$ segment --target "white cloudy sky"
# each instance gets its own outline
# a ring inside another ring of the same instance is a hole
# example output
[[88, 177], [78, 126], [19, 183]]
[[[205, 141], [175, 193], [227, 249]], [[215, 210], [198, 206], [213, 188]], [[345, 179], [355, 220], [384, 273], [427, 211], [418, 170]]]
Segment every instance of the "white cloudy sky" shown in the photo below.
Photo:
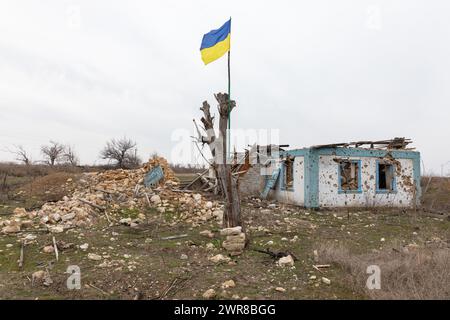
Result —
[[232, 95], [239, 105], [233, 115], [233, 127], [245, 129], [280, 129], [280, 142], [296, 147], [327, 143], [406, 136], [412, 138], [421, 154], [427, 169], [439, 173], [441, 164], [450, 160], [450, 18], [450, 1], [403, 0], [217, 1], [163, 1], [59, 0], [49, 1], [1, 0], [0, 8], [0, 161], [14, 158], [4, 149], [19, 143], [32, 152], [34, 160], [40, 160], [39, 146], [51, 139], [74, 145], [83, 163], [97, 163], [99, 151], [108, 139], [125, 135], [138, 141], [139, 153], [145, 158], [154, 150], [169, 158], [176, 143], [172, 138], [177, 129], [192, 130], [192, 119], [199, 116], [201, 103], [205, 98], [214, 103], [212, 93], [226, 90], [226, 58], [204, 67], [200, 58], [199, 49], [202, 35], [232, 17]]

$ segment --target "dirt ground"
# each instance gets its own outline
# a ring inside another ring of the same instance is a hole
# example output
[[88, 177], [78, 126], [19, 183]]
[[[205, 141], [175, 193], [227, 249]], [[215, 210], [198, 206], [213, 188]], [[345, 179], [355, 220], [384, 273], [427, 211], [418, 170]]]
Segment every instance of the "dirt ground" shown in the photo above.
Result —
[[[411, 210], [388, 209], [382, 210], [338, 210], [316, 211], [254, 199], [244, 199], [242, 204], [246, 230], [250, 240], [247, 248], [243, 254], [232, 258], [230, 262], [214, 263], [207, 258], [220, 254], [227, 255], [221, 247], [220, 227], [214, 220], [197, 227], [176, 220], [176, 212], [161, 213], [152, 208], [141, 211], [123, 209], [120, 215], [133, 217], [140, 213], [146, 214], [146, 222], [136, 227], [109, 224], [104, 215], [99, 215], [94, 226], [89, 228], [74, 228], [58, 234], [35, 231], [31, 232], [36, 238], [24, 247], [24, 263], [22, 269], [18, 266], [21, 244], [16, 235], [0, 235], [0, 299], [203, 299], [203, 293], [210, 288], [215, 289], [217, 299], [368, 299], [372, 297], [365, 288], [365, 281], [349, 282], [348, 271], [341, 265], [332, 262], [328, 268], [314, 268], [322, 259], [314, 255], [314, 251], [328, 244], [334, 244], [346, 247], [353, 256], [383, 252], [397, 253], [398, 248], [419, 247], [429, 247], [431, 243], [439, 242], [439, 249], [449, 250], [450, 222], [447, 216]], [[77, 179], [76, 173], [51, 177], [45, 176], [36, 181], [16, 181], [12, 190], [14, 197], [2, 198], [0, 214], [7, 215], [16, 207], [34, 208], [46, 201], [56, 200], [71, 191], [71, 182]], [[269, 255], [256, 251], [266, 249], [288, 251], [295, 257], [295, 267], [280, 267]], [[66, 282], [69, 276], [66, 272], [70, 265], [77, 265], [81, 271], [81, 290], [68, 290]], [[52, 282], [47, 285], [32, 280], [32, 274], [39, 270], [48, 270]], [[54, 253], [43, 253], [43, 247], [51, 245], [53, 235], [61, 248], [57, 262]], [[236, 287], [222, 289], [223, 282], [232, 279]], [[204, 229], [214, 232], [214, 237], [210, 238], [200, 234]], [[99, 260], [88, 259], [89, 254], [97, 254]], [[163, 240], [168, 236], [183, 236], [170, 240]], [[87, 250], [79, 248], [81, 244], [88, 244]], [[323, 277], [330, 280], [329, 284], [324, 282]]]

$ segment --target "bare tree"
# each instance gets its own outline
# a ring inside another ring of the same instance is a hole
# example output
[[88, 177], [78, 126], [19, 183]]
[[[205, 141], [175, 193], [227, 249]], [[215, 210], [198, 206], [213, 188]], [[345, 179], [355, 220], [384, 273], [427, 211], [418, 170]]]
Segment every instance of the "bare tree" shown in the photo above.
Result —
[[41, 152], [43, 155], [46, 163], [51, 166], [54, 166], [56, 162], [60, 160], [62, 158], [65, 148], [66, 147], [62, 144], [54, 141], [50, 141], [50, 144], [41, 146]]
[[79, 159], [73, 147], [68, 145], [67, 145], [62, 156], [65, 162], [73, 166], [77, 166], [79, 162]]
[[12, 153], [17, 157], [14, 159], [25, 164], [26, 165], [30, 165], [32, 161], [31, 162], [31, 157], [29, 153], [24, 149], [22, 145], [14, 145], [14, 150], [11, 150], [7, 149], [8, 151]]
[[107, 142], [106, 145], [100, 154], [101, 158], [116, 161], [116, 165], [121, 168], [124, 168], [138, 165], [140, 163], [140, 159], [137, 155], [136, 142], [133, 141], [125, 137], [118, 140], [114, 139]]
[[209, 146], [214, 160], [212, 164], [216, 172], [217, 177], [222, 194], [225, 200], [225, 206], [223, 223], [223, 227], [229, 227], [242, 226], [240, 201], [237, 178], [232, 176], [231, 171], [231, 164], [228, 158], [227, 151], [227, 126], [229, 114], [235, 108], [236, 104], [234, 100], [228, 100], [228, 94], [217, 93], [215, 97], [218, 103], [219, 119], [219, 135], [217, 138], [214, 129], [214, 118], [210, 112], [210, 106], [207, 101], [203, 101], [203, 105], [200, 109], [203, 113], [203, 117], [201, 118], [206, 136], [203, 136], [199, 131], [199, 141]]

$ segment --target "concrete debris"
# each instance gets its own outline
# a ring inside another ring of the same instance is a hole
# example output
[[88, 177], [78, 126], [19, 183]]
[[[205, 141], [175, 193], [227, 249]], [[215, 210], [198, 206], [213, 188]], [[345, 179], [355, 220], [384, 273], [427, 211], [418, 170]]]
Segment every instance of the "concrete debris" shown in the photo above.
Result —
[[242, 232], [242, 229], [239, 225], [238, 227], [222, 229], [221, 231], [221, 235], [226, 235], [226, 240], [222, 242], [222, 247], [229, 252], [229, 254], [233, 256], [242, 254], [244, 247], [245, 249], [246, 241], [246, 237], [245, 233]]
[[216, 291], [213, 289], [209, 289], [205, 291], [202, 296], [203, 296], [203, 298], [207, 299], [211, 299], [215, 297], [216, 295]]
[[226, 228], [221, 230], [220, 233], [222, 236], [237, 235], [241, 234], [242, 232], [242, 227], [240, 226], [236, 226], [238, 227], [230, 228]]
[[229, 257], [226, 257], [221, 254], [218, 254], [214, 256], [207, 259], [215, 263], [228, 262], [231, 260]]
[[47, 273], [43, 270], [41, 270], [34, 272], [32, 275], [32, 282], [34, 283], [36, 281], [43, 280], [46, 274]]
[[151, 202], [157, 204], [161, 203], [161, 199], [159, 195], [153, 195], [150, 199]]
[[43, 252], [46, 253], [53, 253], [54, 251], [54, 246], [52, 245], [47, 245], [49, 246], [45, 246], [43, 249]]
[[17, 233], [21, 231], [20, 225], [9, 225], [3, 228], [2, 229], [2, 233], [9, 234], [13, 233]]
[[277, 264], [282, 267], [289, 266], [294, 266], [294, 260], [291, 255], [289, 255], [284, 257], [283, 257], [278, 260]]
[[208, 230], [204, 230], [200, 232], [200, 235], [210, 238], [214, 238], [214, 233]]
[[88, 259], [95, 261], [98, 261], [102, 259], [102, 257], [100, 255], [92, 253], [89, 253], [88, 255]]
[[[133, 218], [120, 216], [122, 208], [139, 211], [150, 206], [160, 213], [179, 211], [178, 221], [184, 221], [196, 227], [214, 218], [220, 224], [223, 218], [222, 206], [216, 201], [208, 201], [200, 194], [194, 194], [176, 189], [178, 181], [166, 160], [161, 157], [154, 157], [140, 168], [131, 170], [121, 169], [83, 173], [80, 179], [73, 181], [76, 185], [72, 195], [63, 197], [60, 201], [46, 203], [39, 209], [28, 212], [23, 208], [15, 208], [12, 216], [7, 219], [0, 219], [1, 233], [8, 234], [18, 233], [28, 228], [37, 229], [47, 228], [51, 233], [59, 233], [75, 227], [92, 227], [99, 218], [106, 218], [110, 224], [114, 222], [136, 227], [146, 220], [146, 216], [140, 212]], [[157, 165], [161, 166], [164, 176], [156, 187], [144, 187], [144, 176]]]
[[221, 286], [222, 289], [232, 288], [236, 286], [235, 282], [232, 280], [228, 280], [224, 282], [223, 282]]

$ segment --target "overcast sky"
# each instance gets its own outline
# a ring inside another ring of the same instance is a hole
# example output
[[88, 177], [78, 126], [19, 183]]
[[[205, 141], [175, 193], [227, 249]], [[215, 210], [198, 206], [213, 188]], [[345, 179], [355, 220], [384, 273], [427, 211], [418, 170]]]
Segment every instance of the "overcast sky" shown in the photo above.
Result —
[[3, 150], [18, 143], [32, 152], [34, 160], [40, 160], [39, 147], [51, 139], [74, 145], [83, 163], [98, 163], [99, 152], [107, 139], [125, 136], [137, 140], [140, 155], [145, 158], [155, 151], [170, 158], [176, 143], [173, 138], [180, 129], [192, 131], [192, 118], [199, 118], [201, 102], [207, 98], [215, 109], [213, 93], [227, 90], [226, 57], [204, 67], [200, 57], [199, 48], [203, 34], [220, 26], [232, 16], [231, 54], [232, 94], [238, 105], [232, 116], [232, 127], [244, 129], [280, 129], [280, 142], [296, 147], [347, 141], [409, 137], [421, 153], [426, 169], [439, 173], [442, 164], [450, 160], [450, 2], [445, 0], [378, 0], [242, 1], [115, 1], [107, 0], [63, 1], [1, 0], [0, 8], [0, 160], [12, 160], [13, 156]]

